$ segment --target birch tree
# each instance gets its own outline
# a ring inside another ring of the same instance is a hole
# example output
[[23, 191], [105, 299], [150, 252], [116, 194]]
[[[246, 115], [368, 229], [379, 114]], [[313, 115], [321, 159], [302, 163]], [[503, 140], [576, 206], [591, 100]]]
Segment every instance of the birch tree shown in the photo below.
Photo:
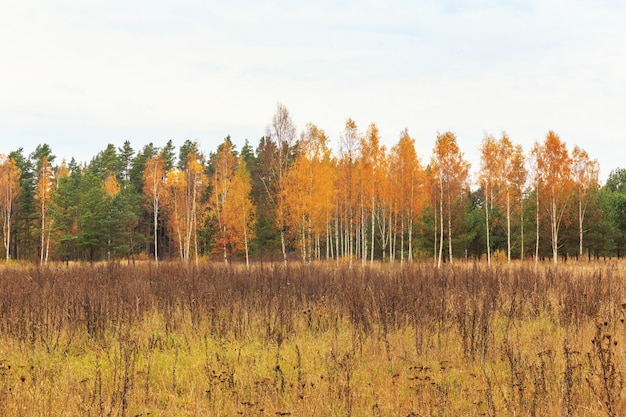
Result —
[[286, 106], [279, 103], [271, 122], [267, 129], [265, 141], [265, 146], [269, 152], [266, 152], [263, 159], [264, 172], [260, 176], [269, 199], [274, 207], [276, 223], [280, 231], [281, 246], [284, 264], [287, 265], [287, 256], [285, 236], [286, 228], [286, 216], [284, 196], [284, 186], [288, 168], [293, 159], [293, 153], [296, 137], [296, 130], [295, 125]]
[[334, 185], [336, 176], [331, 154], [328, 144], [328, 139], [323, 130], [312, 124], [308, 124], [299, 141], [297, 155], [287, 174], [283, 197], [286, 204], [287, 212], [286, 220], [290, 229], [298, 242], [301, 252], [302, 261], [310, 261], [313, 257], [320, 258], [321, 236], [325, 234], [327, 249], [330, 244], [330, 224], [336, 196]]
[[199, 226], [203, 222], [205, 211], [205, 206], [202, 201], [203, 193], [207, 185], [207, 177], [205, 173], [205, 168], [201, 161], [201, 156], [196, 150], [188, 154], [186, 166], [183, 172], [184, 173], [186, 186], [184, 199], [185, 205], [185, 214], [184, 218], [185, 232], [184, 257], [187, 262], [191, 257], [193, 247], [193, 253], [196, 266], [198, 265], [198, 243], [197, 238]]
[[181, 261], [185, 261], [184, 242], [184, 230], [185, 226], [184, 217], [184, 209], [185, 205], [184, 201], [185, 191], [187, 187], [185, 175], [179, 168], [173, 167], [167, 173], [165, 179], [163, 193], [163, 207], [166, 214], [166, 223], [170, 236], [176, 245], [178, 250], [178, 254]]
[[[498, 143], [498, 163], [501, 169], [498, 176], [501, 180], [502, 195], [506, 216], [507, 254], [507, 259], [510, 264], [511, 260], [511, 253], [512, 249], [511, 232], [512, 207], [515, 201], [522, 201], [522, 190], [526, 180], [526, 171], [524, 165], [524, 157], [521, 145], [513, 145], [507, 134], [504, 131]], [[520, 224], [522, 235], [523, 233], [523, 218]], [[521, 256], [523, 257], [523, 246]], [[523, 211], [520, 206], [520, 211]]]
[[232, 215], [232, 208], [228, 206], [233, 197], [230, 196], [234, 176], [237, 169], [238, 163], [232, 144], [229, 140], [225, 140], [218, 148], [217, 153], [211, 157], [211, 164], [213, 171], [210, 180], [211, 193], [209, 199], [209, 211], [214, 224], [218, 232], [214, 244], [216, 251], [221, 251], [224, 263], [228, 266], [233, 244], [232, 216], [239, 216], [239, 213]]
[[[407, 129], [401, 132], [398, 144], [392, 148], [392, 170], [391, 174], [397, 179], [395, 189], [396, 211], [400, 221], [400, 261], [404, 262], [404, 252], [406, 247], [408, 261], [413, 261], [413, 231], [418, 214], [420, 214], [425, 204], [425, 195], [424, 172], [417, 156], [413, 140], [410, 136]], [[405, 236], [408, 238], [405, 247]]]
[[467, 182], [469, 170], [469, 163], [463, 159], [463, 155], [458, 146], [455, 134], [450, 132], [446, 132], [442, 134], [438, 134], [433, 153], [433, 159], [436, 177], [439, 184], [440, 202], [439, 214], [441, 223], [438, 267], [441, 267], [443, 255], [444, 229], [444, 204], [446, 213], [448, 246], [448, 254], [450, 262], [453, 263], [452, 238], [452, 207], [454, 202], [459, 198]]
[[[385, 147], [380, 144], [379, 130], [375, 123], [369, 125], [366, 133], [361, 140], [361, 160], [362, 174], [365, 179], [365, 192], [368, 194], [363, 197], [366, 204], [366, 208], [369, 209], [370, 233], [370, 264], [374, 263], [374, 257], [376, 229], [376, 218], [382, 206], [381, 202], [386, 172], [385, 162], [386, 152]], [[364, 262], [368, 256], [365, 249], [363, 258]]]
[[231, 189], [228, 195], [224, 209], [224, 218], [227, 228], [233, 232], [230, 235], [230, 246], [232, 252], [243, 251], [245, 256], [247, 270], [250, 268], [250, 240], [255, 237], [255, 225], [256, 219], [255, 208], [252, 200], [251, 193], [252, 186], [249, 172], [245, 160], [240, 157], [232, 181]]
[[485, 134], [480, 148], [481, 156], [481, 162], [479, 176], [479, 182], [483, 190], [484, 194], [486, 241], [486, 252], [488, 265], [491, 265], [490, 221], [490, 212], [493, 205], [494, 195], [497, 191], [500, 178], [501, 168], [501, 162], [498, 150], [498, 144], [493, 136]]
[[13, 218], [13, 205], [19, 191], [20, 183], [20, 173], [13, 159], [0, 154], [0, 215], [2, 219], [3, 242], [5, 250], [5, 258], [7, 262], [10, 258], [11, 231]]
[[143, 190], [144, 198], [149, 204], [150, 209], [152, 213], [152, 218], [154, 238], [154, 259], [157, 264], [158, 262], [158, 222], [161, 196], [163, 191], [163, 183], [165, 175], [165, 162], [161, 155], [159, 154], [148, 159], [145, 164], [145, 169], [143, 175]]
[[540, 144], [536, 143], [533, 152], [536, 159], [537, 178], [539, 178], [537, 191], [538, 197], [542, 199], [547, 210], [550, 224], [553, 264], [558, 264], [559, 235], [560, 229], [572, 191], [572, 161], [565, 144], [555, 132], [549, 131], [544, 142]]
[[356, 165], [359, 157], [359, 150], [360, 138], [357, 126], [353, 119], [348, 118], [345, 123], [344, 130], [341, 136], [340, 143], [340, 157], [339, 162], [340, 176], [338, 182], [338, 213], [343, 221], [341, 225], [342, 229], [343, 255], [348, 258], [350, 267], [353, 263], [355, 240], [355, 214], [358, 210], [357, 186], [358, 180]]
[[576, 192], [578, 203], [578, 221], [579, 243], [579, 260], [582, 260], [583, 254], [583, 249], [584, 221], [590, 194], [598, 188], [599, 166], [597, 160], [591, 160], [587, 152], [576, 145], [572, 152], [572, 174], [574, 183], [576, 188]]
[[53, 187], [53, 170], [49, 160], [48, 155], [43, 155], [38, 171], [36, 187], [35, 188], [35, 198], [39, 205], [40, 227], [40, 264], [47, 262], [49, 245], [46, 244], [46, 237], [49, 237], [49, 231], [50, 227], [47, 223], [47, 215], [49, 207], [49, 202]]

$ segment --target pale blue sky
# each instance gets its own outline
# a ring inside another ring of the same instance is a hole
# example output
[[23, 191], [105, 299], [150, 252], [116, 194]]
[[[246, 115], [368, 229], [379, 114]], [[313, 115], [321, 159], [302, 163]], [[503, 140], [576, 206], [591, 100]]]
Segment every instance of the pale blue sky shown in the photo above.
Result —
[[3, 0], [0, 13], [0, 154], [22, 147], [29, 154], [39, 143], [48, 143], [57, 156], [87, 161], [109, 143], [119, 146], [128, 138], [136, 151], [150, 141], [161, 147], [171, 138], [178, 147], [186, 139], [198, 140], [203, 151], [212, 152], [228, 133], [240, 148], [247, 137], [255, 147], [274, 113], [277, 101], [287, 105], [300, 131], [310, 121], [320, 126], [336, 145], [347, 117], [352, 117], [363, 132], [371, 121], [378, 123], [385, 144], [392, 146], [407, 127], [424, 162], [428, 160], [438, 131], [454, 131], [467, 158], [477, 167], [479, 145], [485, 131], [498, 136], [503, 129], [527, 150], [552, 128], [571, 147], [579, 145], [600, 161], [602, 179], [615, 167], [625, 167], [626, 53], [626, 8], [621, 1], [454, 1], [327, 1], [302, 3], [290, 1], [71, 1]]

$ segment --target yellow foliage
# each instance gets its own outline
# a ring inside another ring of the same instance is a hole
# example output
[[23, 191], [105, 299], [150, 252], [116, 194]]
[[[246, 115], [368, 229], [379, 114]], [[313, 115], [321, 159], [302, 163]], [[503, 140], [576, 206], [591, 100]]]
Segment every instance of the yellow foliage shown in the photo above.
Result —
[[234, 154], [231, 142], [226, 139], [220, 146], [218, 152], [214, 157], [213, 162], [214, 173], [211, 178], [211, 193], [209, 197], [209, 211], [218, 232], [214, 244], [215, 251], [221, 253], [225, 262], [228, 262], [229, 257], [234, 253], [243, 251], [248, 254], [249, 241], [254, 237], [255, 209], [250, 195], [251, 191], [251, 179], [245, 161], [241, 158], [237, 158]]
[[114, 197], [120, 192], [121, 188], [120, 184], [117, 179], [115, 174], [114, 173], [110, 173], [105, 179], [104, 184], [104, 189], [107, 195], [112, 198]]
[[327, 230], [335, 205], [336, 190], [334, 188], [336, 173], [327, 143], [328, 140], [323, 130], [312, 124], [308, 124], [300, 142], [300, 151], [286, 175], [284, 187], [282, 191], [282, 199], [285, 204], [285, 220], [289, 230], [293, 236], [299, 237], [298, 242], [304, 257], [310, 256], [312, 252], [312, 241], [314, 236], [323, 234]]
[[14, 160], [3, 155], [0, 155], [0, 216], [3, 226], [3, 241], [5, 249], [5, 254], [6, 260], [9, 260], [9, 255], [11, 234], [13, 211], [13, 203], [19, 192], [19, 183], [21, 174]]

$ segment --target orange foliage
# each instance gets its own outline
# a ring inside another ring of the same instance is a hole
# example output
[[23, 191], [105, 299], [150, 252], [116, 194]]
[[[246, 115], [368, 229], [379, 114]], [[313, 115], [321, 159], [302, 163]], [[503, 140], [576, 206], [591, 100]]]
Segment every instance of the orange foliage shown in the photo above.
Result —
[[211, 178], [211, 194], [209, 198], [209, 210], [218, 233], [213, 244], [216, 251], [222, 252], [225, 264], [227, 264], [232, 254], [244, 250], [248, 261], [248, 243], [254, 233], [254, 207], [250, 198], [251, 186], [250, 177], [244, 160], [235, 156], [232, 144], [229, 140], [225, 140], [220, 146], [212, 161], [214, 172]]
[[[363, 179], [362, 196], [364, 209], [369, 211], [369, 221], [371, 225], [370, 235], [371, 239], [370, 246], [371, 254], [370, 261], [373, 262], [374, 256], [375, 228], [377, 215], [384, 209], [383, 200], [383, 195], [386, 189], [387, 172], [386, 165], [386, 148], [380, 144], [379, 130], [375, 123], [371, 123], [365, 135], [361, 140], [361, 158], [359, 162], [361, 173]], [[363, 261], [367, 256], [367, 250], [363, 250]], [[384, 215], [378, 219], [384, 222]], [[364, 241], [364, 248], [367, 248], [367, 243]]]
[[163, 206], [167, 221], [167, 226], [174, 241], [177, 245], [181, 260], [185, 259], [184, 252], [184, 244], [185, 212], [184, 196], [187, 185], [184, 173], [179, 168], [172, 168], [167, 172], [163, 192]]
[[400, 250], [401, 262], [404, 258], [404, 240], [406, 227], [408, 239], [408, 259], [412, 261], [412, 246], [413, 226], [426, 204], [425, 197], [425, 175], [416, 153], [413, 140], [405, 129], [401, 134], [398, 144], [392, 148], [390, 174], [394, 181], [391, 189], [392, 197], [395, 202], [393, 206], [396, 214], [400, 219]]
[[222, 245], [230, 249], [230, 253], [244, 252], [246, 259], [246, 265], [249, 266], [249, 241], [255, 237], [255, 209], [250, 195], [252, 186], [249, 173], [245, 162], [241, 157], [237, 161], [237, 167], [231, 179], [230, 184], [222, 210], [221, 215], [222, 227]]
[[485, 208], [487, 240], [487, 254], [488, 264], [491, 260], [490, 235], [490, 220], [489, 213], [494, 206], [502, 208], [506, 215], [507, 247], [507, 260], [511, 261], [511, 212], [513, 203], [521, 199], [522, 190], [526, 180], [526, 171], [524, 167], [524, 155], [520, 145], [514, 146], [505, 131], [497, 142], [491, 135], [486, 134], [481, 145], [481, 166], [479, 174], [479, 183], [483, 189], [485, 200]]
[[550, 222], [553, 258], [554, 263], [558, 263], [558, 242], [560, 227], [566, 213], [566, 208], [571, 195], [574, 184], [572, 178], [572, 161], [565, 143], [561, 141], [559, 136], [550, 130], [543, 144], [535, 143], [532, 153], [536, 163], [535, 172], [536, 191], [539, 199], [547, 209]]
[[[298, 240], [303, 260], [310, 260], [314, 253], [313, 242], [314, 238], [317, 240], [324, 233], [328, 232], [329, 225], [333, 210], [336, 196], [334, 185], [336, 180], [336, 174], [330, 151], [327, 144], [328, 140], [323, 130], [312, 124], [308, 124], [300, 140], [296, 159], [288, 171], [285, 182], [282, 198], [285, 202], [286, 212], [286, 223], [292, 235], [299, 236]], [[317, 258], [321, 256], [320, 252], [315, 250]]]
[[463, 154], [458, 147], [456, 136], [451, 132], [446, 132], [442, 134], [438, 134], [435, 146], [433, 152], [433, 173], [439, 185], [439, 195], [440, 235], [440, 243], [438, 265], [441, 266], [443, 256], [444, 224], [444, 206], [445, 206], [448, 234], [448, 252], [451, 263], [453, 258], [452, 247], [452, 205], [460, 197], [463, 190], [467, 185], [469, 169], [469, 163], [463, 159]]

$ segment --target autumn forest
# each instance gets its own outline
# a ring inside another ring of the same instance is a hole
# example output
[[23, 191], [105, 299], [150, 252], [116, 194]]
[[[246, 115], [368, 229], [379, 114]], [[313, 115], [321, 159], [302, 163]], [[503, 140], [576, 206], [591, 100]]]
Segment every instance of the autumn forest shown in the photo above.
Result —
[[289, 261], [340, 260], [345, 263], [402, 262], [430, 259], [435, 265], [465, 259], [483, 259], [490, 263], [516, 259], [560, 261], [621, 256], [626, 245], [626, 170], [614, 170], [602, 187], [598, 181], [599, 163], [577, 146], [571, 147], [553, 131], [527, 151], [502, 132], [499, 137], [485, 134], [480, 149], [480, 166], [469, 166], [453, 132], [438, 133], [432, 149], [417, 149], [408, 129], [401, 132], [396, 144], [389, 149], [382, 145], [375, 123], [363, 128], [349, 118], [333, 153], [328, 136], [320, 127], [310, 123], [298, 132], [286, 106], [280, 105], [255, 149], [248, 142], [238, 151], [228, 136], [209, 156], [201, 153], [198, 142], [187, 141], [176, 151], [171, 141], [161, 148], [150, 143], [137, 152], [127, 140], [120, 149], [110, 144], [87, 163], [57, 160], [51, 147], [42, 143], [30, 155], [21, 148], [0, 156], [0, 201], [4, 255], [5, 259], [38, 262], [154, 259], [193, 262], [208, 258], [230, 263], [258, 260]]
[[199, 142], [186, 141], [176, 150], [171, 141], [160, 148], [151, 143], [136, 151], [128, 140], [120, 147], [108, 145], [88, 162], [58, 160], [50, 146], [43, 143], [30, 153], [20, 148], [0, 157], [0, 202], [5, 263], [0, 264], [0, 415], [176, 416], [207, 415], [276, 416], [549, 416], [626, 416], [624, 389], [626, 312], [623, 254], [626, 246], [626, 169], [617, 169], [600, 185], [598, 162], [577, 146], [571, 147], [552, 130], [527, 150], [506, 135], [483, 135], [478, 166], [470, 166], [453, 132], [437, 133], [432, 149], [417, 149], [408, 129], [401, 131], [393, 147], [384, 146], [375, 123], [364, 128], [349, 118], [333, 147], [323, 129], [311, 123], [298, 131], [286, 107], [279, 104], [258, 144], [237, 149], [228, 136], [209, 154], [202, 153]]

